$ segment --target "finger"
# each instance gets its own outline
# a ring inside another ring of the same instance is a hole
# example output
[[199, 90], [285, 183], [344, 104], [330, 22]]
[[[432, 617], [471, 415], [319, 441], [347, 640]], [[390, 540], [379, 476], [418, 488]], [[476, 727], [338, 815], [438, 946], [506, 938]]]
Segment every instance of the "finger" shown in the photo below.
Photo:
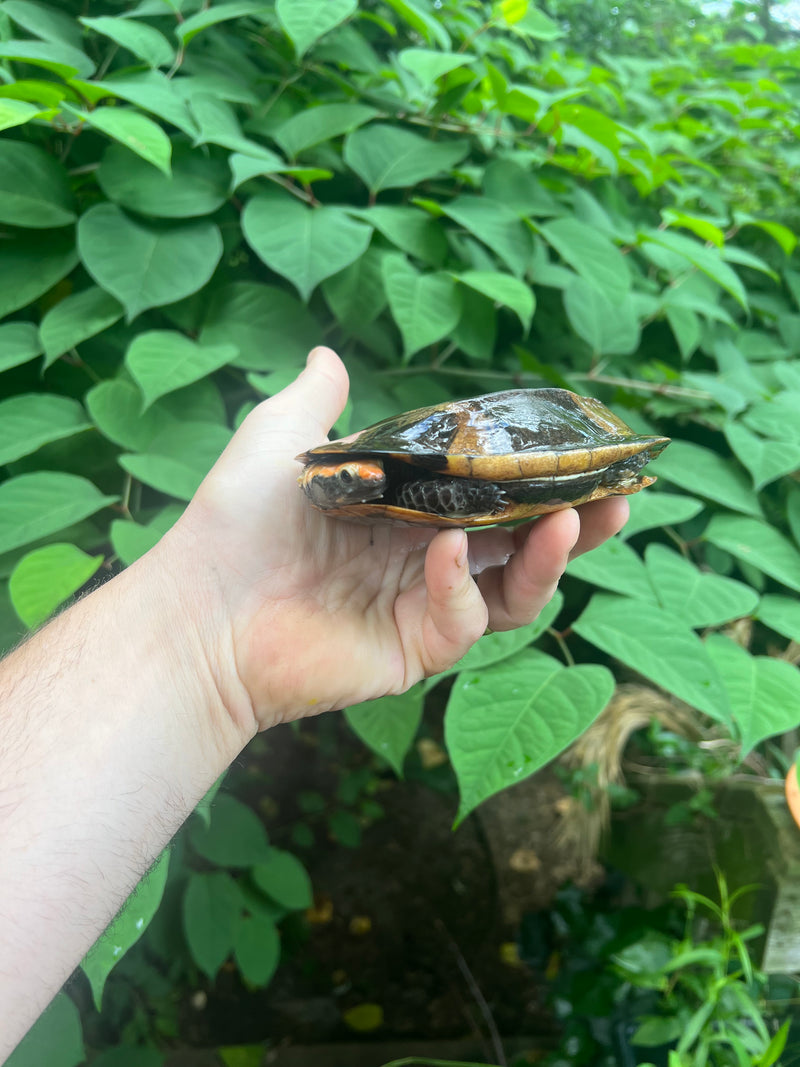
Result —
[[578, 508], [580, 519], [580, 535], [570, 554], [570, 560], [597, 547], [606, 540], [620, 531], [628, 520], [630, 511], [627, 498], [623, 496], [607, 498], [583, 505]]
[[246, 435], [265, 436], [278, 436], [287, 450], [293, 451], [293, 455], [304, 448], [314, 447], [326, 439], [331, 427], [344, 409], [348, 393], [348, 375], [343, 363], [332, 349], [320, 346], [310, 352], [305, 367], [295, 380], [282, 390], [260, 404], [249, 414], [243, 426]]
[[419, 653], [425, 674], [433, 674], [445, 669], [460, 659], [484, 632], [487, 624], [487, 609], [482, 597], [469, 572], [468, 545], [466, 534], [460, 530], [440, 531], [427, 548], [424, 568], [426, 601], [421, 632], [421, 646]]
[[505, 567], [492, 568], [479, 577], [478, 585], [488, 607], [490, 627], [495, 630], [507, 630], [530, 623], [552, 598], [569, 559], [569, 554], [579, 537], [581, 521], [573, 508], [544, 516], [515, 537], [522, 542]]

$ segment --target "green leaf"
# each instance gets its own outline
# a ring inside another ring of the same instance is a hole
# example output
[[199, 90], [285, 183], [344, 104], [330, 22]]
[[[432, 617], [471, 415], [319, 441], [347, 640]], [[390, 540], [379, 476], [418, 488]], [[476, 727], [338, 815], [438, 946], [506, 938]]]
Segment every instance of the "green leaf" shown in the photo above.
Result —
[[291, 853], [271, 847], [267, 860], [252, 869], [251, 873], [253, 880], [260, 890], [283, 907], [294, 910], [302, 910], [311, 906], [313, 899], [311, 881], [302, 863]]
[[430, 11], [414, 0], [384, 0], [392, 9], [425, 40], [432, 44], [438, 44], [444, 51], [449, 51], [451, 47], [450, 39], [444, 27]]
[[289, 157], [293, 158], [306, 149], [330, 140], [345, 133], [349, 133], [368, 122], [380, 113], [375, 109], [362, 104], [352, 103], [333, 103], [307, 107], [298, 112], [274, 130], [272, 136]]
[[755, 746], [765, 739], [795, 729], [800, 723], [800, 671], [794, 664], [770, 656], [755, 656], [723, 635], [711, 635], [706, 643], [711, 658], [724, 682], [729, 695], [734, 720], [738, 727], [741, 737], [740, 759], [744, 759]]
[[430, 688], [446, 677], [465, 671], [477, 672], [509, 658], [531, 644], [548, 629], [563, 607], [564, 597], [558, 589], [555, 594], [532, 623], [513, 630], [486, 634], [479, 639], [465, 655], [450, 668], [428, 679], [426, 683], [426, 689]]
[[241, 898], [235, 883], [229, 874], [223, 870], [207, 873], [190, 872], [187, 887], [183, 900], [183, 929], [192, 957], [199, 968], [213, 981], [220, 967], [234, 948], [237, 927], [240, 921]]
[[159, 70], [120, 73], [101, 81], [72, 81], [72, 85], [91, 102], [110, 96], [125, 100], [165, 121], [174, 125], [193, 139], [197, 134], [197, 127], [187, 106], [173, 82]]
[[52, 394], [33, 393], [19, 395], [0, 403], [0, 467], [35, 451], [43, 445], [69, 436], [91, 427], [80, 403], [67, 397]]
[[636, 351], [640, 342], [640, 329], [632, 295], [628, 293], [618, 302], [611, 301], [605, 293], [581, 277], [577, 277], [564, 289], [564, 305], [568, 320], [576, 334], [588, 344], [595, 355], [628, 355]]
[[64, 277], [76, 266], [78, 259], [71, 230], [60, 229], [55, 231], [37, 231], [26, 233], [22, 236], [6, 237], [0, 244], [0, 318], [32, 303]]
[[[274, 923], [264, 916], [258, 915], [251, 915], [243, 917], [236, 931], [234, 945], [234, 958], [246, 982], [255, 987], [264, 987], [269, 983], [277, 968], [281, 954], [279, 934]], [[258, 1045], [258, 1058], [254, 1063], [260, 1063], [264, 1049]]]
[[5, 1063], [5, 1067], [61, 1067], [77, 1067], [85, 1062], [86, 1056], [79, 1012], [72, 1000], [62, 991], [55, 998]]
[[382, 270], [383, 250], [370, 246], [362, 256], [339, 273], [328, 278], [322, 284], [324, 296], [340, 324], [355, 327], [372, 322], [386, 306], [387, 298], [384, 290]]
[[198, 92], [192, 94], [190, 98], [191, 109], [201, 133], [197, 140], [198, 144], [210, 143], [220, 145], [236, 152], [262, 159], [269, 165], [264, 171], [269, 172], [275, 169], [274, 162], [277, 158], [275, 153], [243, 135], [236, 112], [227, 102], [216, 95]]
[[13, 322], [0, 325], [0, 372], [25, 363], [29, 361], [42, 353], [43, 348], [36, 325], [26, 322]]
[[384, 257], [382, 265], [384, 284], [392, 314], [403, 337], [405, 359], [409, 358], [417, 351], [448, 335], [457, 326], [461, 313], [461, 293], [451, 275], [443, 272], [420, 274], [401, 254], [389, 254]]
[[189, 218], [210, 214], [218, 210], [228, 198], [229, 171], [224, 161], [205, 156], [181, 141], [173, 146], [171, 174], [165, 174], [121, 145], [109, 145], [97, 173], [97, 179], [106, 196], [121, 206], [141, 214], [159, 218]]
[[230, 794], [219, 792], [210, 808], [210, 821], [208, 825], [199, 820], [192, 821], [189, 837], [193, 848], [206, 859], [220, 866], [239, 868], [250, 867], [264, 862], [271, 851], [263, 824], [253, 810]]
[[789, 228], [779, 222], [757, 219], [747, 216], [742, 217], [737, 214], [736, 218], [740, 225], [754, 225], [761, 229], [776, 241], [787, 256], [791, 255], [798, 243], [798, 238]]
[[65, 226], [75, 220], [74, 203], [66, 171], [60, 163], [42, 149], [35, 145], [5, 139], [0, 141], [0, 221], [23, 227], [46, 228]]
[[677, 306], [665, 306], [665, 315], [679, 348], [684, 361], [688, 361], [700, 343], [702, 334], [700, 320], [696, 312], [690, 309]]
[[794, 545], [777, 530], [766, 523], [753, 518], [724, 513], [713, 516], [703, 536], [705, 540], [728, 552], [743, 563], [751, 565], [786, 586], [800, 592], [800, 553]]
[[723, 260], [718, 250], [706, 247], [695, 240], [684, 235], [662, 230], [649, 230], [638, 233], [639, 241], [643, 251], [647, 253], [649, 244], [654, 244], [679, 256], [706, 275], [727, 292], [744, 308], [748, 307], [747, 295], [739, 277]]
[[599, 290], [612, 305], [619, 305], [630, 291], [630, 274], [624, 257], [620, 251], [607, 237], [574, 218], [562, 218], [537, 227], [539, 233], [578, 274], [595, 289]]
[[422, 86], [427, 89], [432, 89], [436, 81], [444, 75], [456, 69], [475, 61], [476, 56], [465, 52], [444, 52], [421, 48], [408, 48], [398, 52], [398, 60], [403, 67], [413, 73]]
[[694, 628], [716, 626], [754, 613], [759, 598], [755, 590], [740, 582], [714, 574], [702, 572], [690, 562], [673, 550], [657, 543], [650, 543], [645, 554], [648, 575], [661, 606]]
[[613, 694], [614, 678], [605, 668], [593, 664], [566, 668], [549, 656], [530, 649], [500, 664], [480, 671], [464, 671], [456, 679], [448, 702], [445, 724], [446, 743], [459, 782], [460, 798], [457, 824], [480, 803], [500, 790], [524, 779], [552, 759], [585, 730], [604, 708]]
[[86, 396], [86, 404], [91, 417], [102, 434], [109, 440], [127, 449], [145, 450], [156, 435], [172, 423], [172, 419], [164, 412], [161, 405], [157, 405], [145, 413], [141, 413], [142, 401], [141, 392], [133, 383], [123, 380], [110, 380], [97, 384]]
[[580, 636], [671, 693], [719, 721], [730, 722], [730, 709], [723, 684], [702, 642], [687, 625], [654, 604], [597, 593], [572, 627]]
[[126, 352], [125, 361], [130, 373], [140, 387], [144, 396], [143, 410], [147, 409], [154, 401], [165, 394], [184, 387], [212, 373], [233, 360], [239, 352], [235, 345], [205, 346], [194, 342], [184, 335], [175, 331], [163, 330], [154, 330], [137, 334]]
[[201, 422], [185, 422], [170, 425], [155, 435], [148, 445], [146, 453], [135, 455], [122, 455], [117, 459], [123, 469], [144, 484], [182, 500], [189, 501], [230, 440], [231, 431], [217, 424]]
[[468, 152], [468, 141], [437, 142], [397, 127], [374, 123], [367, 128], [356, 130], [347, 137], [344, 149], [344, 159], [348, 166], [358, 174], [373, 193], [390, 188], [408, 188], [421, 181], [450, 171]]
[[690, 492], [714, 501], [736, 511], [755, 516], [761, 516], [761, 508], [757, 496], [744, 474], [735, 463], [722, 457], [717, 452], [688, 441], [675, 440], [648, 468], [653, 474]]
[[102, 107], [80, 114], [87, 124], [119, 142], [144, 160], [160, 170], [168, 177], [171, 173], [171, 142], [162, 127], [137, 111], [120, 107]]
[[91, 286], [86, 289], [69, 295], [57, 303], [45, 314], [40, 327], [41, 340], [45, 354], [45, 367], [49, 366], [62, 354], [69, 351], [85, 340], [107, 329], [122, 317], [124, 309], [116, 299], [97, 286]]
[[35, 104], [14, 98], [0, 97], [0, 131], [25, 124], [43, 115], [47, 112]]
[[269, 151], [265, 149], [256, 156], [249, 155], [239, 152], [232, 152], [228, 159], [228, 164], [232, 175], [231, 186], [232, 192], [245, 182], [255, 177], [276, 173], [283, 173], [293, 170], [291, 166], [275, 153], [269, 153], [269, 157], [265, 154]]
[[442, 206], [445, 214], [462, 226], [498, 255], [516, 276], [524, 275], [532, 257], [532, 242], [530, 232], [514, 211], [502, 204], [487, 198], [462, 196]]
[[532, 289], [518, 278], [500, 272], [482, 271], [469, 271], [454, 275], [462, 283], [486, 296], [497, 303], [514, 311], [521, 322], [526, 335], [529, 331], [535, 308], [535, 297]]
[[266, 17], [270, 15], [270, 6], [259, 0], [233, 0], [233, 2], [217, 4], [199, 11], [185, 19], [178, 26], [175, 32], [184, 45], [204, 29], [222, 22], [252, 16], [262, 15]]
[[275, 11], [282, 28], [294, 45], [298, 59], [321, 37], [340, 24], [357, 10], [357, 0], [276, 0]]
[[175, 505], [169, 505], [164, 508], [148, 523], [143, 525], [129, 520], [115, 520], [111, 523], [110, 534], [113, 549], [124, 565], [129, 566], [153, 547], [181, 515], [183, 508]]
[[197, 291], [210, 279], [222, 254], [222, 239], [218, 229], [212, 222], [200, 221], [170, 226], [156, 226], [133, 220], [113, 204], [101, 203], [92, 207], [81, 217], [78, 227], [78, 244], [84, 265], [97, 283], [125, 305], [128, 322], [146, 309], [174, 302]]
[[38, 471], [13, 477], [0, 484], [0, 554], [25, 545], [59, 531], [95, 513], [110, 503], [116, 501], [117, 497], [103, 495], [90, 481], [77, 475], [57, 472]]
[[644, 563], [637, 552], [618, 537], [610, 539], [591, 551], [572, 560], [568, 565], [567, 574], [611, 591], [645, 600], [653, 600], [653, 592]]
[[242, 215], [242, 230], [248, 243], [267, 266], [291, 281], [306, 302], [320, 281], [342, 270], [365, 252], [371, 236], [371, 227], [353, 220], [340, 208], [331, 207], [307, 208], [298, 201], [284, 196], [276, 197], [260, 196], [249, 201]]
[[403, 694], [387, 696], [345, 709], [345, 717], [350, 727], [363, 743], [388, 762], [399, 778], [403, 779], [403, 763], [412, 744], [421, 720], [423, 708], [423, 687], [418, 684]]
[[725, 426], [725, 435], [733, 451], [742, 464], [750, 471], [755, 489], [759, 490], [771, 482], [800, 468], [800, 442], [766, 440], [752, 433], [739, 423], [729, 421]]
[[357, 217], [361, 218], [373, 226], [398, 248], [423, 261], [438, 266], [443, 262], [447, 251], [447, 242], [444, 231], [439, 221], [417, 208], [394, 205], [378, 205], [367, 209], [349, 211]]
[[624, 540], [644, 530], [662, 527], [668, 525], [673, 526], [689, 520], [699, 514], [703, 509], [702, 502], [691, 497], [663, 492], [650, 492], [644, 491], [629, 497], [630, 517], [621, 534]]
[[702, 218], [669, 208], [664, 208], [661, 212], [662, 218], [667, 226], [674, 226], [683, 227], [690, 230], [705, 243], [712, 244], [718, 248], [722, 248], [725, 243], [725, 235], [721, 229], [707, 220]]
[[301, 370], [308, 353], [320, 340], [320, 328], [303, 304], [291, 294], [278, 288], [253, 282], [235, 282], [218, 289], [211, 299], [200, 337], [200, 344], [212, 346], [230, 343], [239, 349], [234, 364], [250, 370], [267, 371]]
[[534, 6], [528, 5], [522, 17], [514, 21], [510, 26], [513, 31], [537, 40], [550, 41], [565, 36], [564, 30], [554, 21], [543, 12]]
[[149, 925], [161, 902], [166, 884], [169, 865], [169, 851], [164, 851], [155, 864], [139, 883], [111, 924], [85, 957], [80, 965], [91, 985], [96, 1010], [101, 1011], [103, 990], [108, 976], [118, 962], [141, 937]]
[[74, 77], [85, 78], [91, 77], [95, 69], [94, 65], [87, 55], [79, 49], [58, 41], [24, 40], [0, 40], [0, 58], [18, 61], [49, 70], [67, 80]]
[[101, 16], [92, 18], [88, 17], [79, 17], [79, 22], [98, 33], [109, 38], [121, 47], [129, 51], [153, 68], [172, 65], [175, 57], [174, 50], [165, 36], [156, 29], [145, 23], [139, 22], [131, 18]]
[[757, 619], [771, 629], [791, 640], [800, 643], [800, 603], [796, 599], [778, 595], [769, 594], [762, 597], [755, 614]]
[[46, 41], [62, 42], [75, 48], [81, 48], [81, 32], [72, 17], [52, 6], [28, 0], [4, 0], [0, 5], [0, 12], [22, 27], [33, 36]]

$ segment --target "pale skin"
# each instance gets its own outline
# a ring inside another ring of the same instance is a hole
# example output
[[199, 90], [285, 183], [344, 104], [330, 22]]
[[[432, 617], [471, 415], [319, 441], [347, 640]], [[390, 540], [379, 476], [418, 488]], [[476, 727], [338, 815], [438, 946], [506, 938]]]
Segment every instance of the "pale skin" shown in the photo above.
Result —
[[595, 547], [622, 527], [629, 513], [623, 497], [549, 515], [513, 532], [496, 528], [475, 532], [352, 525], [312, 510], [297, 485], [297, 454], [322, 442], [344, 406], [348, 388], [346, 370], [331, 349], [318, 348], [300, 378], [249, 416], [176, 525], [144, 558], [65, 612], [0, 663], [0, 1063], [4, 1060], [51, 999], [200, 798], [260, 729], [403, 690], [455, 663], [488, 628], [504, 631], [529, 623], [551, 598], [569, 558]]

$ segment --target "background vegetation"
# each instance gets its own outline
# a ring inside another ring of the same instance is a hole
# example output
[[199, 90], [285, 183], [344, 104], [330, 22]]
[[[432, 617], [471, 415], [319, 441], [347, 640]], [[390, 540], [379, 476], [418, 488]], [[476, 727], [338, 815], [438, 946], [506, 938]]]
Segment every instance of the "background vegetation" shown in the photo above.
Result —
[[[96, 2], [0, 2], [0, 547], [0, 635], [6, 648], [78, 591], [136, 559], [170, 526], [251, 405], [295, 376], [309, 348], [323, 340], [341, 352], [351, 372], [352, 398], [340, 428], [355, 428], [407, 407], [519, 385], [559, 385], [602, 398], [638, 430], [671, 435], [673, 444], [654, 465], [658, 486], [632, 499], [632, 521], [619, 538], [571, 565], [561, 593], [528, 631], [485, 637], [450, 676], [346, 714], [354, 731], [399, 774], [427, 706], [446, 707], [443, 732], [459, 786], [458, 822], [493, 793], [533, 773], [583, 732], [632, 672], [689, 707], [705, 732], [723, 743], [725, 774], [758, 751], [763, 773], [783, 776], [794, 741], [764, 743], [797, 727], [800, 689], [794, 642], [800, 641], [800, 422], [800, 265], [797, 255], [800, 100], [800, 49], [792, 32], [744, 3], [720, 18], [681, 1], [606, 5], [559, 0], [536, 7], [525, 0], [275, 0]], [[258, 815], [227, 792], [193, 818], [187, 835], [84, 964], [98, 1005], [112, 964], [147, 926], [168, 883], [176, 887], [190, 983], [232, 964], [252, 988], [268, 983], [281, 953], [276, 924], [311, 904], [309, 881], [296, 857], [269, 845]], [[60, 1038], [47, 1063], [75, 1064], [85, 1055], [72, 1001], [61, 996], [49, 1016]], [[339, 813], [338, 834], [356, 843], [359, 822], [379, 815], [367, 805]], [[35, 1063], [43, 1026], [14, 1063]]]

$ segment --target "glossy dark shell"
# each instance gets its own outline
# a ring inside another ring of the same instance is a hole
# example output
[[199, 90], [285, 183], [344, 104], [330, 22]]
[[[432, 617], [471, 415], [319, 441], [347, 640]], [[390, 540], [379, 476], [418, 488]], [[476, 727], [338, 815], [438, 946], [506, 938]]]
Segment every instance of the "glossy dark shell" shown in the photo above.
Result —
[[654, 481], [638, 472], [670, 442], [667, 438], [638, 435], [599, 401], [561, 389], [547, 388], [534, 390], [513, 390], [422, 408], [386, 419], [355, 434], [321, 445], [298, 457], [305, 464], [332, 463], [360, 457], [379, 460], [399, 479], [461, 478], [500, 484], [508, 503], [491, 514], [470, 516], [468, 521], [437, 513], [436, 503], [427, 505], [434, 510], [423, 512], [385, 502], [353, 504], [327, 509], [327, 513], [369, 521], [400, 521], [437, 525], [479, 525], [523, 518], [609, 495], [633, 493]]

